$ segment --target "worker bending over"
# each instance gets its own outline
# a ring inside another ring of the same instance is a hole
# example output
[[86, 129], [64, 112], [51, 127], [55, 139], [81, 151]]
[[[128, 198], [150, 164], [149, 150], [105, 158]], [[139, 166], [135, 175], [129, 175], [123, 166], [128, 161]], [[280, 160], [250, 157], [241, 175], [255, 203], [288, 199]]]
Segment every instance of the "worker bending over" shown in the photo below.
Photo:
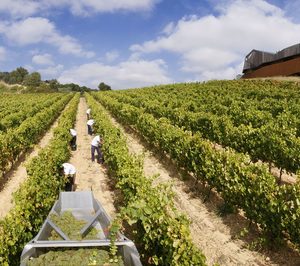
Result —
[[76, 141], [77, 137], [77, 133], [76, 130], [72, 129], [70, 129], [70, 133], [72, 137], [71, 142], [70, 140], [70, 145], [72, 150], [75, 151], [77, 147]]
[[72, 164], [68, 163], [63, 163], [62, 166], [63, 173], [65, 178], [65, 191], [74, 191], [75, 185], [76, 169]]
[[95, 120], [91, 119], [87, 121], [88, 134], [91, 135], [93, 134], [93, 127], [94, 121]]
[[102, 148], [103, 140], [99, 135], [96, 135], [93, 139], [91, 143], [91, 159], [93, 163], [95, 160], [95, 151], [97, 151], [97, 163], [103, 163], [103, 156], [101, 148]]

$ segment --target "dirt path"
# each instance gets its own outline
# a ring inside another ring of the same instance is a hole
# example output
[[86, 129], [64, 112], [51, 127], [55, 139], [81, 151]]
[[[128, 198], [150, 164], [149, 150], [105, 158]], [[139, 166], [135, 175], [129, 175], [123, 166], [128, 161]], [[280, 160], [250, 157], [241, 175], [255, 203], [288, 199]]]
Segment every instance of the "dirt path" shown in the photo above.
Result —
[[81, 97], [79, 104], [75, 128], [77, 132], [77, 150], [72, 152], [72, 156], [69, 162], [74, 165], [76, 169], [76, 178], [75, 182], [76, 186], [76, 191], [81, 191], [92, 190], [95, 197], [102, 205], [108, 214], [112, 217], [114, 217], [116, 212], [113, 203], [114, 196], [109, 187], [109, 179], [106, 173], [105, 168], [95, 162], [92, 162], [91, 159], [90, 149], [92, 137], [87, 134], [86, 115], [87, 105], [85, 99]]
[[242, 228], [247, 227], [248, 222], [244, 219], [235, 215], [229, 215], [223, 218], [216, 214], [216, 205], [212, 204], [204, 204], [199, 195], [195, 195], [192, 191], [193, 188], [189, 181], [182, 181], [176, 167], [163, 159], [153, 155], [135, 133], [127, 131], [112, 118], [113, 124], [121, 129], [127, 138], [127, 142], [130, 152], [136, 154], [144, 153], [144, 171], [147, 177], [155, 174], [159, 174], [157, 182], [172, 182], [175, 195], [175, 201], [176, 207], [190, 218], [191, 222], [191, 229], [193, 241], [204, 253], [207, 259], [208, 265], [213, 265], [217, 263], [220, 265], [278, 265], [300, 265], [300, 257], [292, 252], [282, 253], [261, 254], [242, 247], [247, 243], [240, 240], [233, 239]]
[[38, 153], [42, 148], [46, 147], [53, 136], [53, 129], [57, 126], [59, 117], [56, 120], [47, 132], [42, 138], [38, 144], [33, 147], [29, 153], [22, 157], [15, 165], [5, 176], [6, 181], [1, 190], [0, 195], [0, 219], [4, 218], [8, 212], [13, 206], [13, 194], [26, 179], [27, 178], [27, 174], [25, 165], [34, 157], [38, 155]]

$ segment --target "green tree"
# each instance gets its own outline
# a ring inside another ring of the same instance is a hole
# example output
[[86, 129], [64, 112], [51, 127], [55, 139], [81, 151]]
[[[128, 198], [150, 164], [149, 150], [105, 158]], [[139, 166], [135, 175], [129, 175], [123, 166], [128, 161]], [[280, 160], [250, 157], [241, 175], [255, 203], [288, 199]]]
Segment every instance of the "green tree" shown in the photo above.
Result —
[[18, 68], [11, 72], [10, 71], [9, 83], [12, 84], [22, 84], [22, 83], [27, 75], [28, 75], [28, 71], [24, 68], [22, 67], [18, 67]]
[[8, 72], [0, 72], [0, 80], [5, 81], [3, 82], [9, 83], [10, 75], [10, 73]]
[[106, 91], [111, 90], [111, 87], [103, 82], [101, 82], [98, 86], [99, 90], [102, 91]]
[[49, 84], [50, 89], [54, 91], [58, 91], [59, 83], [56, 79], [53, 79], [48, 82]]
[[31, 87], [36, 87], [40, 86], [41, 82], [41, 77], [40, 73], [36, 72], [34, 72], [26, 76], [23, 83], [24, 83], [24, 85]]

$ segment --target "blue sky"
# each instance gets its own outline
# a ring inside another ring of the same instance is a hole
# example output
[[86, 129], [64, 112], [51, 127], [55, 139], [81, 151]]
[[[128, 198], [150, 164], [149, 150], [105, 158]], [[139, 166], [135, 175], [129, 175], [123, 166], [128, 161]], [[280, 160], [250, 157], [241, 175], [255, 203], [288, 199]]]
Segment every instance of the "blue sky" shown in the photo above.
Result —
[[200, 81], [215, 79], [231, 79], [242, 72], [244, 56], [254, 49], [275, 52], [289, 46], [300, 42], [300, 1], [273, 0], [155, 0], [0, 0], [0, 71], [10, 71], [22, 65], [31, 72], [36, 71], [40, 72], [43, 80], [55, 78], [62, 83], [72, 82], [94, 88], [101, 82], [108, 84], [114, 89], [122, 89], [181, 82]]

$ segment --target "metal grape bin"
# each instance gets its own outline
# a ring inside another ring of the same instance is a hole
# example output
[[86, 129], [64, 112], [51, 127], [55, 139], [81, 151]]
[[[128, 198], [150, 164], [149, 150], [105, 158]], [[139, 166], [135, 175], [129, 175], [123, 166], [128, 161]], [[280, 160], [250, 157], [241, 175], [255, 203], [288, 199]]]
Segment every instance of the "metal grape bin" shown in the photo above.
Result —
[[[89, 248], [104, 247], [109, 248], [110, 242], [106, 228], [110, 225], [110, 219], [101, 205], [94, 197], [91, 191], [84, 191], [80, 192], [61, 192], [58, 199], [55, 203], [36, 237], [26, 244], [21, 255], [21, 266], [26, 266], [29, 259], [33, 257], [35, 258], [46, 252], [50, 248]], [[55, 224], [50, 219], [50, 215], [53, 214], [61, 215], [64, 211], [70, 211], [76, 219], [85, 221], [88, 223], [79, 231], [83, 237], [93, 226], [98, 232], [97, 239], [93, 240], [70, 240], [66, 234]], [[118, 248], [119, 255], [121, 255], [126, 266], [142, 266], [140, 261], [139, 254], [133, 242], [120, 233], [118, 233], [118, 238], [115, 243]], [[64, 240], [48, 240], [52, 230], [54, 230]]]

